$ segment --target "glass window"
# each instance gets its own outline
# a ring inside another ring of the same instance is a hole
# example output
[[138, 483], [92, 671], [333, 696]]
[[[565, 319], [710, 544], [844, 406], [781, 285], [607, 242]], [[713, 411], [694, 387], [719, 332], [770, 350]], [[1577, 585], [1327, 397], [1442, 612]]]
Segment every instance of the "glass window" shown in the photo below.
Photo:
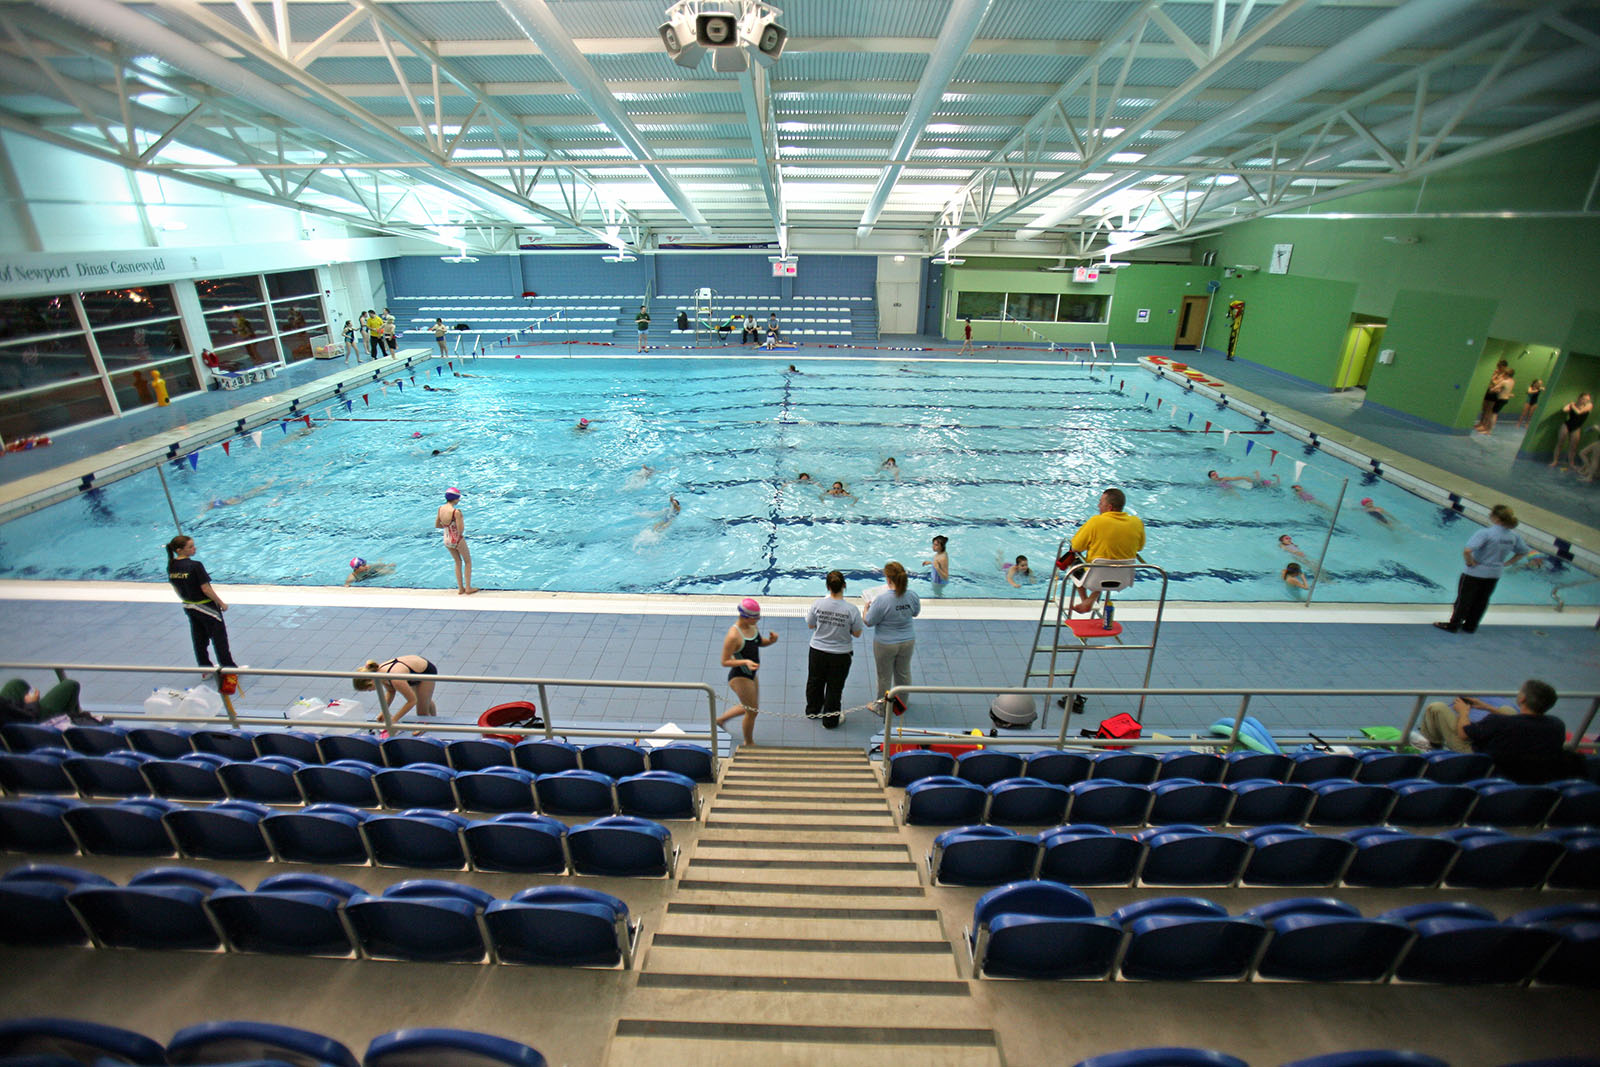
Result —
[[165, 322], [156, 322], [96, 331], [95, 338], [103, 363], [109, 371], [121, 367], [159, 361], [175, 355], [183, 355], [189, 352], [180, 320], [173, 319]]
[[275, 302], [272, 306], [279, 333], [288, 333], [323, 326], [323, 317], [320, 299], [314, 296], [292, 300]]
[[0, 391], [27, 389], [51, 383], [98, 375], [84, 335], [80, 333], [69, 336], [18, 341], [0, 345]]
[[258, 276], [247, 275], [238, 277], [196, 281], [195, 286], [202, 308], [209, 311], [214, 309], [264, 302]]
[[1026, 321], [1051, 321], [1055, 319], [1057, 294], [1050, 293], [1038, 294], [1026, 294], [1010, 293], [1007, 298], [1007, 314], [1016, 319]]
[[140, 368], [110, 375], [119, 406], [124, 413], [139, 408], [156, 404], [156, 398], [151, 382], [151, 370], [159, 371], [166, 385], [169, 399], [201, 390], [191, 360], [180, 359], [152, 368]]
[[214, 349], [238, 342], [264, 336], [269, 336], [274, 332], [267, 318], [267, 308], [263, 305], [245, 307], [223, 312], [211, 312], [206, 315], [207, 328]]
[[111, 409], [100, 378], [72, 383], [30, 395], [19, 403], [5, 405], [0, 412], [0, 434], [8, 439], [48, 433], [58, 429], [110, 415]]
[[956, 315], [958, 319], [970, 317], [976, 319], [1001, 319], [1004, 306], [1005, 293], [969, 292], [963, 291], [958, 294]]
[[222, 369], [237, 369], [241, 367], [279, 362], [277, 341], [273, 337], [267, 336], [235, 344], [215, 347], [214, 352]]
[[274, 273], [266, 276], [269, 296], [274, 301], [287, 297], [314, 296], [320, 293], [315, 271], [310, 269]]
[[1106, 321], [1105, 316], [1107, 296], [1102, 294], [1076, 294], [1070, 293], [1061, 295], [1057, 321], [1065, 322], [1098, 323]]
[[83, 293], [81, 298], [90, 327], [97, 329], [110, 325], [175, 317], [179, 314], [170, 286], [152, 286]]
[[76, 331], [81, 329], [70, 295], [60, 295], [9, 299], [0, 299], [0, 339], [18, 338], [42, 334]]

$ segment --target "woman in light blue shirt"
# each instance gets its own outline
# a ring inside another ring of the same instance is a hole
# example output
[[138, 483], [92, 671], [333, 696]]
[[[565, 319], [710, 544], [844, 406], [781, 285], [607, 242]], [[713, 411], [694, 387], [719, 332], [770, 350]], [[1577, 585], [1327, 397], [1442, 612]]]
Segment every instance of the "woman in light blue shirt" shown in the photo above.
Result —
[[1498, 503], [1490, 511], [1491, 524], [1475, 533], [1469, 540], [1463, 551], [1465, 565], [1458, 581], [1458, 592], [1450, 621], [1433, 623], [1435, 627], [1448, 632], [1475, 632], [1505, 565], [1516, 562], [1528, 554], [1529, 548], [1520, 536], [1513, 532], [1518, 523], [1512, 508]]
[[912, 619], [920, 613], [920, 598], [908, 589], [907, 572], [900, 562], [890, 561], [884, 567], [884, 576], [889, 589], [873, 598], [867, 606], [864, 617], [864, 624], [875, 629], [873, 650], [878, 682], [879, 699], [883, 700], [891, 686], [912, 684], [911, 661], [915, 641]]

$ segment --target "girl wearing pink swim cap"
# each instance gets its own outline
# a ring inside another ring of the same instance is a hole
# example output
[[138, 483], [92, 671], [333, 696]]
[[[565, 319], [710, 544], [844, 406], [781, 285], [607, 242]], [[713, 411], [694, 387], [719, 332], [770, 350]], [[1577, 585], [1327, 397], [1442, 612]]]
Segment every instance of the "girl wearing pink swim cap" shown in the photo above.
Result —
[[444, 495], [446, 503], [437, 509], [435, 527], [443, 531], [443, 541], [454, 562], [455, 574], [459, 594], [470, 594], [478, 591], [471, 583], [472, 562], [465, 532], [464, 516], [457, 504], [461, 496], [460, 490], [453, 486], [446, 489]]
[[760, 648], [773, 644], [779, 639], [776, 631], [770, 631], [764, 639], [760, 633], [761, 606], [755, 599], [746, 597], [737, 605], [738, 619], [729, 629], [723, 644], [721, 662], [729, 669], [728, 682], [739, 703], [717, 718], [717, 724], [724, 727], [733, 718], [743, 715], [743, 742], [753, 744], [753, 731], [759, 707], [759, 687], [756, 674], [760, 666]]

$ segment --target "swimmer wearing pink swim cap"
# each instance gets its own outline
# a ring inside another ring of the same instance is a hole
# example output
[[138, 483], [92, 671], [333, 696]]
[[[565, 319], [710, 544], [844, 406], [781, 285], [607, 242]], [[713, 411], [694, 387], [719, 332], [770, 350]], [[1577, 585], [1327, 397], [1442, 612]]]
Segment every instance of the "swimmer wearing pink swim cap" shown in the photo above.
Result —
[[462, 494], [458, 487], [451, 486], [446, 489], [444, 495], [446, 503], [436, 510], [435, 528], [442, 531], [444, 546], [452, 557], [458, 594], [466, 595], [479, 591], [472, 584], [472, 562], [468, 543], [464, 516], [460, 508], [456, 506]]
[[574, 429], [577, 432], [588, 432], [591, 428], [590, 423], [587, 418], [580, 418]]
[[370, 578], [394, 573], [395, 565], [385, 562], [368, 563], [364, 558], [357, 556], [350, 560], [351, 573], [346, 578], [344, 585], [349, 586], [356, 582]]
[[1386, 511], [1376, 504], [1370, 496], [1360, 501], [1360, 505], [1366, 513], [1384, 525], [1391, 525], [1394, 520]]
[[759, 688], [757, 673], [760, 667], [760, 649], [776, 642], [779, 636], [771, 630], [764, 638], [760, 630], [761, 606], [754, 598], [747, 597], [740, 600], [737, 606], [738, 619], [730, 627], [723, 641], [721, 663], [729, 668], [728, 685], [738, 699], [737, 704], [717, 718], [718, 726], [724, 726], [735, 717], [743, 716], [742, 737], [745, 744], [753, 744], [753, 731], [759, 708]]

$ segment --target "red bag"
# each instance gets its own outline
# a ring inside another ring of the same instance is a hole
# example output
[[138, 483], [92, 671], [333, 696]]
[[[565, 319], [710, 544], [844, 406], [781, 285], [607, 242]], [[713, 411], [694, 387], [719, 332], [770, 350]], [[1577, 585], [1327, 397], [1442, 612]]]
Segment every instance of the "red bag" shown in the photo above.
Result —
[[[1141, 724], [1128, 713], [1120, 713], [1102, 721], [1094, 736], [1103, 739], [1138, 739], [1141, 735]], [[1124, 749], [1130, 746], [1105, 746], [1109, 749]]]
[[[515, 701], [494, 706], [480, 715], [477, 725], [484, 726], [532, 728], [544, 726], [533, 703], [525, 701]], [[524, 737], [519, 734], [485, 734], [484, 738], [502, 740], [514, 745], [522, 741]]]

